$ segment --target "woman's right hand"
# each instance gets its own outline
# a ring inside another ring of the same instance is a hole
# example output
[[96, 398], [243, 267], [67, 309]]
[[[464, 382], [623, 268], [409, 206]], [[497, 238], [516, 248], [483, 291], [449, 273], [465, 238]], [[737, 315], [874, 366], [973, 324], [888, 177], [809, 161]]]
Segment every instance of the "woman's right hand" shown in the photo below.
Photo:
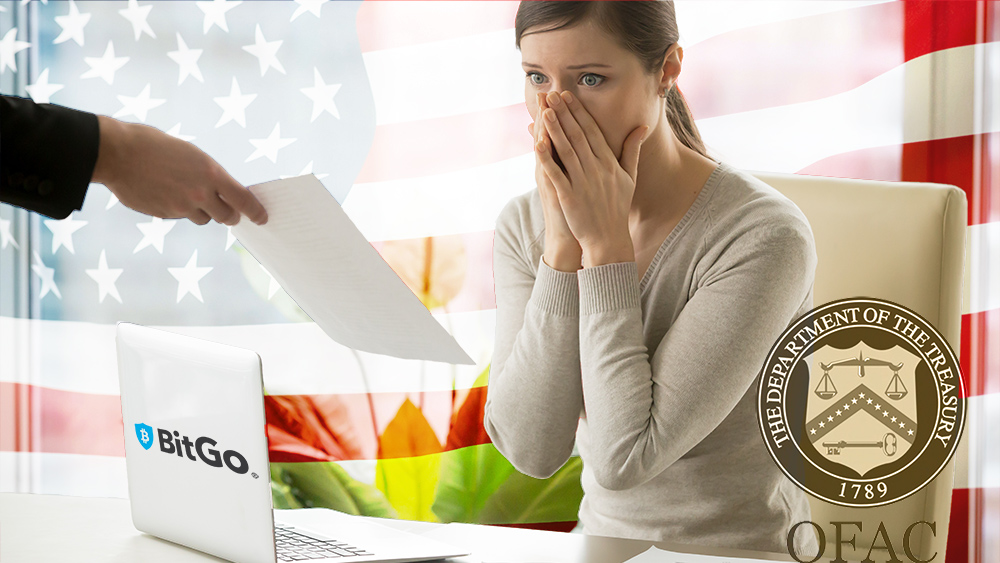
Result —
[[[553, 150], [553, 144], [544, 126], [541, 125], [542, 113], [548, 106], [544, 93], [536, 93], [537, 109], [535, 123], [529, 124], [528, 128], [534, 139], [533, 150], [535, 157], [535, 177], [542, 203], [545, 226], [545, 242], [543, 259], [548, 266], [554, 269], [567, 272], [575, 272], [582, 267], [582, 248], [570, 230], [561, 207], [553, 184], [543, 170], [538, 152], [538, 145], [543, 142], [549, 150]], [[533, 126], [538, 123], [538, 127]]]

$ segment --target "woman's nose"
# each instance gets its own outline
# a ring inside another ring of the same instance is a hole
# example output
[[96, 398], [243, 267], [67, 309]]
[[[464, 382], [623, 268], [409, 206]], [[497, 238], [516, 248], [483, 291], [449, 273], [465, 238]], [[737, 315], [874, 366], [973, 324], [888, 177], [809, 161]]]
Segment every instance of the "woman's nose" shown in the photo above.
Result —
[[546, 91], [546, 95], [549, 92], [553, 92], [560, 93], [569, 89], [572, 93], [572, 85], [567, 83], [562, 83], [556, 80], [551, 82], [551, 86], [549, 90]]

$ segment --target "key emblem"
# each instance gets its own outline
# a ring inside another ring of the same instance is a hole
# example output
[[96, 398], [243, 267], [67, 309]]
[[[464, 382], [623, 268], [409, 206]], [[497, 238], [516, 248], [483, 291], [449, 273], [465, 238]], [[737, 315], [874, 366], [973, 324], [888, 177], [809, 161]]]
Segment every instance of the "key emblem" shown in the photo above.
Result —
[[881, 441], [865, 442], [851, 442], [842, 440], [835, 442], [823, 442], [823, 446], [827, 448], [827, 455], [840, 455], [843, 448], [867, 448], [874, 447], [881, 448], [884, 454], [889, 457], [894, 456], [897, 450], [897, 436], [891, 432], [886, 434]]

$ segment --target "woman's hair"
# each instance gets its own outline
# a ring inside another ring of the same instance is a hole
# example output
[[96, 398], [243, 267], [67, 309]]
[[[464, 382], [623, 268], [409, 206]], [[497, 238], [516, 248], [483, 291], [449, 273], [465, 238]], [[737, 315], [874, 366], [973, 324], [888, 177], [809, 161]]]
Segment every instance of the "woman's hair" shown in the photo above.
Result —
[[[637, 56], [645, 72], [651, 74], [661, 69], [667, 51], [679, 38], [673, 2], [669, 0], [649, 1], [520, 1], [515, 20], [516, 47], [520, 50], [520, 42], [527, 29], [540, 26], [544, 29], [530, 32], [550, 31], [572, 26], [590, 18], [598, 28], [603, 30], [623, 47]], [[707, 152], [685, 100], [675, 83], [667, 93], [666, 114], [669, 123], [678, 140], [691, 149], [708, 158]]]

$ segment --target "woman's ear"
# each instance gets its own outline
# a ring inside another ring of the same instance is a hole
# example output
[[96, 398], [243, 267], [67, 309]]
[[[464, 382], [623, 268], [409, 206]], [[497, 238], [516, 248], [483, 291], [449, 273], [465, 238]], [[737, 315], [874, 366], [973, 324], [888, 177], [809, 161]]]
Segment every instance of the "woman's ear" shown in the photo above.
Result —
[[659, 88], [661, 92], [665, 89], [668, 90], [672, 88], [676, 82], [681, 70], [681, 64], [683, 56], [683, 49], [678, 43], [674, 43], [668, 50], [664, 58]]

